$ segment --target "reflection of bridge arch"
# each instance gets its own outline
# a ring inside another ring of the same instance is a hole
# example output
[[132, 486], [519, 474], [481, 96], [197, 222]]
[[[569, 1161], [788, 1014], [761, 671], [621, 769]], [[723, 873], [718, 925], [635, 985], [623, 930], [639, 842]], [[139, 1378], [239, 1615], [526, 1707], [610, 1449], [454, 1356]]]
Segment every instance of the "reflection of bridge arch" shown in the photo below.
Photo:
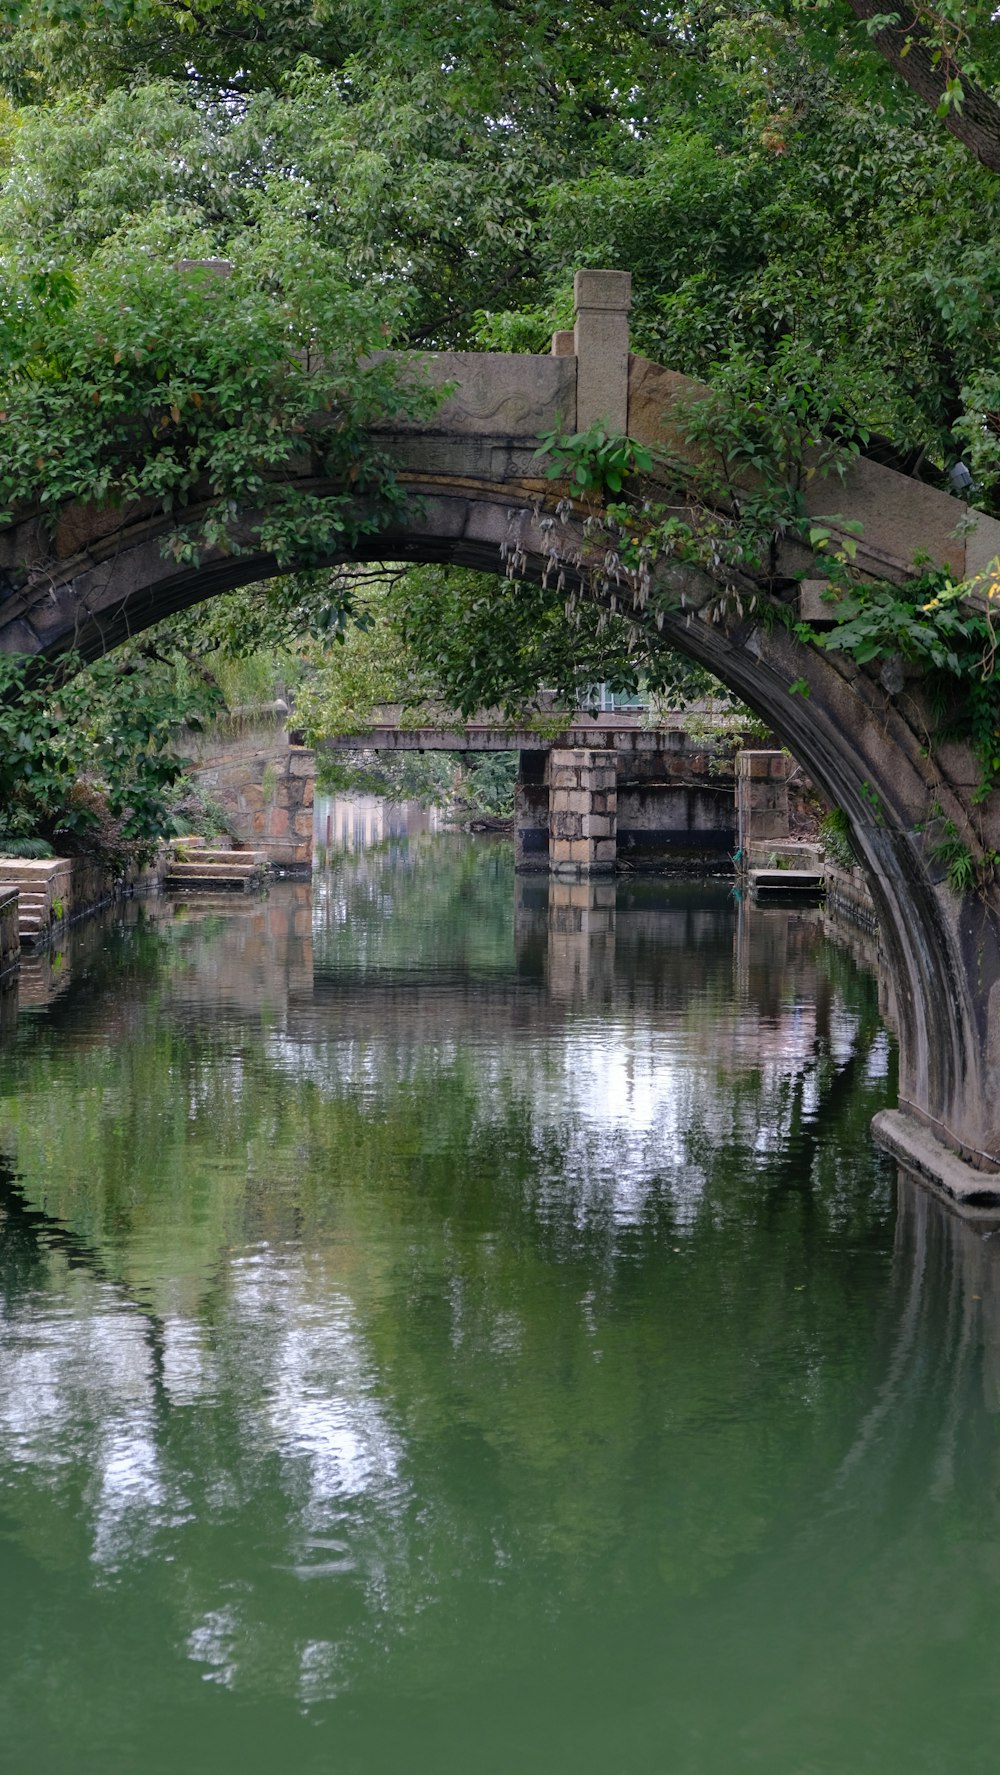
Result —
[[[1000, 797], [981, 810], [972, 802], [976, 764], [961, 748], [928, 745], [926, 712], [911, 684], [891, 695], [871, 672], [803, 645], [784, 628], [733, 615], [711, 623], [697, 614], [717, 588], [685, 568], [688, 610], [666, 615], [663, 639], [710, 669], [769, 721], [827, 796], [846, 811], [879, 910], [895, 984], [901, 1048], [901, 1098], [912, 1152], [921, 1126], [981, 1169], [1000, 1170], [1000, 913], [996, 893], [956, 896], [938, 879], [924, 827], [932, 804], [962, 832], [1000, 850]], [[675, 403], [693, 389], [683, 378], [627, 353], [627, 276], [590, 272], [578, 276], [576, 333], [557, 335], [552, 357], [451, 354], [428, 360], [429, 374], [456, 387], [431, 420], [385, 431], [412, 496], [406, 517], [337, 559], [447, 562], [498, 573], [513, 511], [520, 510], [524, 577], [537, 579], [545, 570], [548, 544], [534, 508], [552, 493], [532, 469], [539, 433], [583, 428], [599, 418], [641, 440], [683, 449]], [[242, 516], [248, 553], [234, 559], [207, 552], [200, 566], [180, 568], [161, 552], [169, 517], [146, 510], [140, 516], [71, 506], [64, 511], [53, 542], [33, 515], [0, 534], [0, 566], [7, 574], [7, 595], [0, 607], [0, 649], [53, 655], [76, 645], [90, 657], [176, 610], [272, 574], [274, 562], [253, 550], [254, 512]], [[806, 498], [815, 512], [834, 504], [865, 527], [858, 563], [871, 574], [902, 578], [917, 549], [960, 574], [973, 573], [1000, 550], [1000, 526], [985, 518], [966, 536], [963, 504], [873, 463], [860, 461], [836, 491], [814, 482]], [[801, 549], [780, 564], [785, 575], [809, 568]]]

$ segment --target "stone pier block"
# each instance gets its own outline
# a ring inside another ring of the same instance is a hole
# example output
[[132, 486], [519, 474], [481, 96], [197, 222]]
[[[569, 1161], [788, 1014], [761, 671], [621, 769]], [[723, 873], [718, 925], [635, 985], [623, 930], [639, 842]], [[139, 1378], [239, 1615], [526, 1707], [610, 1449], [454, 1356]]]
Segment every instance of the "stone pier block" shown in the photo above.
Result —
[[615, 759], [610, 757], [603, 749], [599, 752], [589, 753], [592, 762], [580, 765], [581, 781], [584, 777], [594, 787], [613, 784], [617, 779], [617, 765]]
[[758, 842], [766, 839], [783, 840], [788, 839], [788, 818], [777, 812], [765, 811], [755, 813], [753, 817], [754, 840]]
[[616, 858], [616, 764], [604, 751], [580, 748], [571, 750], [554, 750], [550, 753], [546, 773], [549, 786], [549, 866], [554, 871], [572, 871], [583, 875], [613, 869]]
[[745, 856], [754, 842], [780, 841], [789, 837], [789, 821], [787, 780], [791, 766], [791, 759], [781, 751], [745, 750], [739, 754], [736, 763], [737, 836], [738, 847]]

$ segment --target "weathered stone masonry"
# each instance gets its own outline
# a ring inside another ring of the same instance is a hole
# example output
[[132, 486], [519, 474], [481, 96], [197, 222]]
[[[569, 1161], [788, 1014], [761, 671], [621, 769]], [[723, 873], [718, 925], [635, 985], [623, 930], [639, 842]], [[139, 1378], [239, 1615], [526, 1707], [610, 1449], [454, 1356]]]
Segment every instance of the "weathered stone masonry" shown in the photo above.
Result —
[[[707, 573], [686, 599], [663, 610], [663, 639], [711, 670], [768, 721], [828, 801], [843, 809], [881, 922], [896, 989], [900, 1045], [900, 1109], [878, 1118], [878, 1136], [966, 1204], [1000, 1205], [1000, 895], [993, 880], [955, 894], [936, 852], [948, 825], [981, 856], [1000, 849], [1000, 793], [978, 800], [978, 766], [969, 748], [936, 740], [933, 716], [916, 680], [896, 692], [869, 666], [806, 644], [784, 624], [765, 625], [750, 607], [718, 609], [719, 586]], [[705, 392], [683, 376], [627, 352], [630, 277], [624, 272], [590, 270], [576, 274], [577, 322], [570, 351], [562, 338], [551, 356], [457, 353], [421, 354], [420, 372], [454, 391], [423, 421], [388, 420], [378, 431], [413, 499], [391, 525], [331, 552], [331, 560], [447, 562], [495, 573], [504, 572], [514, 518], [522, 577], [539, 580], [551, 571], [551, 512], [561, 493], [539, 473], [538, 439], [549, 430], [571, 432], [598, 418], [677, 459], [690, 455], [686, 406]], [[168, 508], [119, 511], [67, 501], [53, 533], [45, 513], [25, 509], [0, 535], [0, 648], [13, 653], [57, 655], [73, 647], [90, 659], [176, 610], [274, 574], [276, 562], [260, 548], [260, 514], [249, 507], [240, 517], [243, 553], [204, 550], [198, 562], [178, 563], [162, 545], [175, 522]], [[855, 564], [859, 572], [899, 583], [911, 574], [916, 553], [965, 580], [1000, 558], [1000, 522], [969, 511], [958, 499], [859, 457], [834, 491], [841, 521], [860, 526]], [[785, 584], [823, 570], [803, 542], [787, 538], [776, 567]], [[807, 516], [830, 512], [831, 486], [817, 474], [803, 490]], [[302, 483], [319, 496], [342, 491], [304, 451]], [[299, 836], [289, 790], [288, 806], [277, 799], [290, 848]], [[566, 533], [584, 546], [579, 516]]]
[[788, 779], [792, 761], [786, 754], [772, 750], [743, 750], [736, 760], [736, 797], [737, 839], [740, 850], [746, 854], [753, 842], [787, 839], [789, 831]]
[[242, 843], [264, 853], [273, 866], [295, 872], [308, 873], [312, 864], [313, 814], [316, 766], [312, 749], [291, 743], [281, 710], [269, 718], [255, 720], [251, 726], [228, 734], [216, 731], [187, 737], [183, 748], [201, 787], [224, 807], [232, 834]]
[[554, 872], [590, 873], [613, 872], [616, 861], [617, 798], [615, 761], [600, 750], [553, 750], [548, 753], [546, 775], [549, 788], [549, 868]]

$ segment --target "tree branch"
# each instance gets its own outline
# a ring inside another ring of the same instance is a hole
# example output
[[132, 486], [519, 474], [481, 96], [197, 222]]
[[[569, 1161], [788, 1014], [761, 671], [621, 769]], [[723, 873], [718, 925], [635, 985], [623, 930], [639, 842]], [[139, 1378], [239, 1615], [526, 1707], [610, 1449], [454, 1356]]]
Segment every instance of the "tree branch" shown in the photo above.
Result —
[[[967, 76], [936, 40], [931, 30], [909, 6], [897, 14], [897, 22], [877, 29], [872, 35], [873, 44], [896, 73], [934, 111], [945, 101], [949, 82], [959, 82], [962, 96], [960, 105], [950, 102], [943, 119], [947, 128], [989, 172], [1000, 174], [1000, 104], [983, 88]], [[851, 11], [863, 23], [885, 15], [885, 0], [847, 0]]]

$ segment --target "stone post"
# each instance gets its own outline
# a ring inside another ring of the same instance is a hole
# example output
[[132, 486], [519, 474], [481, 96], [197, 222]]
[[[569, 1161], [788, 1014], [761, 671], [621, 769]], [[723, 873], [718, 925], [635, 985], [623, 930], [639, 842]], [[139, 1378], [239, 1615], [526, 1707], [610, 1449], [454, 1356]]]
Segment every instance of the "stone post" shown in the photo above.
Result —
[[628, 376], [629, 354], [628, 313], [630, 305], [631, 273], [605, 270], [587, 270], [576, 273], [574, 284], [575, 317], [574, 342], [577, 361], [577, 398], [576, 429], [583, 432], [595, 423], [603, 423], [611, 433], [628, 433]]
[[615, 869], [617, 813], [616, 767], [614, 755], [601, 749], [550, 750], [545, 771], [549, 789], [549, 868], [552, 872], [576, 875], [611, 872]]
[[753, 844], [789, 840], [789, 825], [787, 781], [792, 761], [784, 752], [742, 750], [736, 760], [737, 844], [745, 860]]

